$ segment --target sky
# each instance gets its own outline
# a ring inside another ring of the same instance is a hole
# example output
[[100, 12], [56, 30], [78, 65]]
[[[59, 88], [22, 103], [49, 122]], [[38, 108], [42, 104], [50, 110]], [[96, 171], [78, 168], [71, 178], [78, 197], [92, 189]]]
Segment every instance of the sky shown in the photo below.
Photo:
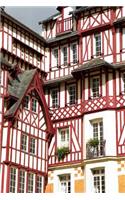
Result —
[[18, 20], [22, 23], [24, 24], [36, 32], [40, 34], [41, 34], [41, 25], [38, 24], [38, 22], [43, 20], [56, 13], [57, 12], [56, 7], [57, 6], [5, 6], [5, 12], [7, 13]]

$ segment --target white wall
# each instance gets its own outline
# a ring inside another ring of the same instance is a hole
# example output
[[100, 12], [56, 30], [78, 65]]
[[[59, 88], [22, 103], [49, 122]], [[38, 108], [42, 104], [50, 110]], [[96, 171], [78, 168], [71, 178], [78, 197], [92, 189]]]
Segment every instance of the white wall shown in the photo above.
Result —
[[93, 138], [93, 133], [90, 121], [95, 119], [102, 118], [103, 120], [103, 128], [104, 140], [106, 140], [106, 156], [115, 156], [116, 154], [116, 124], [115, 111], [111, 111], [107, 110], [109, 111], [104, 111], [88, 114], [84, 115], [83, 124], [84, 142], [84, 150], [83, 148], [84, 155], [84, 159], [86, 155], [86, 145], [87, 141], [91, 138]]

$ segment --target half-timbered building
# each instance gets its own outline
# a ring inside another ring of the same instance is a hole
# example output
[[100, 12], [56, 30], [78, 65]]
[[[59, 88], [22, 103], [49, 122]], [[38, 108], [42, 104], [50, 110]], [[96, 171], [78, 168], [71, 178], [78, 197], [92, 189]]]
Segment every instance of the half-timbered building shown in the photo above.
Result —
[[56, 13], [48, 18], [38, 23], [42, 26], [42, 37], [10, 16], [3, 10], [0, 16], [2, 16], [0, 33], [2, 38], [1, 43], [0, 100], [0, 146], [1, 150], [0, 159], [1, 163], [0, 186], [1, 192], [53, 192], [78, 193], [91, 192], [104, 193], [125, 192], [125, 7], [120, 6], [114, 7], [110, 7], [104, 6], [100, 7], [88, 6], [74, 8], [66, 6], [59, 6]]

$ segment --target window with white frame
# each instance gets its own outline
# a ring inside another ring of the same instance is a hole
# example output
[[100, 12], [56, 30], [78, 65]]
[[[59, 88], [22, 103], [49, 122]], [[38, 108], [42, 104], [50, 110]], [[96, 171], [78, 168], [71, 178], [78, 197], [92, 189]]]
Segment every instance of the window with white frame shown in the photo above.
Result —
[[33, 193], [33, 189], [34, 181], [34, 174], [30, 173], [28, 173], [28, 193]]
[[51, 94], [52, 106], [53, 108], [57, 108], [59, 105], [59, 101], [58, 97], [59, 93], [58, 92], [58, 88], [55, 88], [51, 90]]
[[21, 170], [19, 172], [19, 191], [20, 193], [24, 193], [25, 185], [25, 171]]
[[96, 169], [92, 170], [93, 177], [93, 181], [94, 191], [96, 193], [105, 193], [105, 169]]
[[95, 33], [95, 48], [96, 56], [102, 55], [101, 54], [101, 33], [97, 33], [96, 35]]
[[64, 147], [69, 147], [69, 127], [65, 128], [63, 128], [59, 129], [59, 140], [58, 140], [60, 148], [61, 146]]
[[73, 64], [77, 63], [77, 44], [75, 43], [71, 45], [72, 53], [72, 60]]
[[36, 190], [37, 193], [42, 193], [42, 176], [37, 176]]
[[59, 191], [63, 193], [71, 193], [71, 181], [70, 174], [65, 174], [67, 175], [60, 175], [59, 178], [60, 186], [60, 190]]
[[53, 64], [52, 62], [53, 66], [51, 67], [58, 67], [58, 58], [59, 60], [58, 55], [58, 49], [53, 49], [52, 53], [53, 55]]
[[9, 187], [10, 185], [9, 190], [10, 192], [15, 193], [16, 191], [16, 168], [11, 168], [10, 171], [10, 183]]
[[93, 137], [94, 139], [98, 139], [99, 143], [97, 150], [97, 152], [94, 152], [98, 155], [96, 156], [100, 156], [104, 155], [104, 140], [103, 125], [103, 120], [101, 119], [96, 119], [98, 120], [93, 120], [92, 123], [93, 133]]
[[24, 99], [24, 100], [23, 104], [26, 109], [29, 109], [29, 98], [30, 100], [29, 96], [25, 96]]
[[125, 93], [125, 73], [123, 73], [122, 76], [122, 93]]
[[31, 108], [33, 112], [36, 112], [37, 110], [37, 100], [34, 98], [32, 98], [32, 103]]
[[70, 85], [68, 87], [68, 95], [67, 98], [68, 96], [67, 103], [70, 105], [77, 103], [76, 102], [76, 85], [74, 84]]
[[92, 96], [94, 98], [99, 97], [99, 91], [100, 81], [99, 77], [94, 77], [96, 78], [92, 78], [91, 82]]
[[21, 140], [21, 150], [26, 151], [27, 151], [27, 135], [23, 134], [22, 133]]
[[63, 57], [63, 64], [64, 66], [67, 65], [67, 58], [68, 60], [67, 53], [67, 47], [63, 47], [62, 49]]
[[30, 140], [30, 152], [31, 154], [35, 154], [35, 138], [31, 137]]

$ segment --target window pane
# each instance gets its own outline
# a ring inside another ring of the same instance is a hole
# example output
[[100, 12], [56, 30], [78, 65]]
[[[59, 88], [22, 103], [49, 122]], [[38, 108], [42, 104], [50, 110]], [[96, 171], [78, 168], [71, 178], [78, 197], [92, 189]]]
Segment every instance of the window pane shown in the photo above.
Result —
[[54, 57], [54, 66], [58, 66], [58, 49], [54, 49], [53, 53]]
[[15, 193], [16, 185], [16, 169], [15, 168], [11, 168], [10, 171], [10, 192]]
[[24, 99], [24, 107], [28, 109], [29, 107], [29, 96], [25, 96]]
[[67, 175], [63, 175], [59, 176], [60, 186], [60, 191], [66, 193], [71, 193], [71, 183], [70, 176], [68, 173]]
[[20, 193], [24, 193], [25, 183], [25, 172], [24, 171], [20, 171], [19, 174], [19, 191]]
[[36, 99], [32, 99], [32, 111], [35, 112], [36, 112], [37, 106], [37, 100]]
[[99, 97], [99, 78], [93, 78], [92, 81], [92, 91], [93, 97]]
[[94, 187], [94, 191], [97, 193], [105, 193], [105, 170], [104, 169], [100, 169], [98, 170], [93, 170], [93, 179], [94, 183], [93, 181]]
[[77, 86], [73, 85], [68, 87], [69, 99], [69, 103], [70, 105], [75, 104], [76, 100], [76, 87]]
[[26, 151], [27, 149], [27, 136], [23, 134], [22, 133], [21, 142], [21, 150]]
[[95, 37], [95, 44], [96, 52], [96, 56], [102, 55], [101, 54], [101, 34], [99, 33], [100, 34], [96, 34]]
[[67, 47], [63, 47], [63, 64], [66, 65], [67, 65]]
[[55, 107], [53, 108], [58, 107], [58, 89], [52, 89], [51, 92], [52, 103], [52, 107]]
[[77, 45], [75, 44], [73, 44], [72, 47], [73, 60], [73, 64], [77, 63]]
[[35, 138], [30, 138], [30, 153], [35, 154]]
[[33, 191], [33, 184], [34, 180], [32, 179], [34, 179], [34, 175], [29, 173], [28, 176], [28, 193], [32, 193]]
[[36, 190], [37, 188], [37, 193], [41, 193], [42, 191], [42, 177], [41, 176], [37, 176], [37, 186]]

